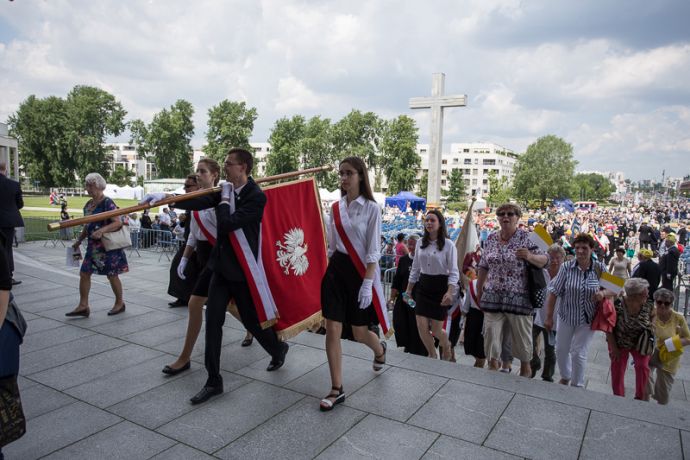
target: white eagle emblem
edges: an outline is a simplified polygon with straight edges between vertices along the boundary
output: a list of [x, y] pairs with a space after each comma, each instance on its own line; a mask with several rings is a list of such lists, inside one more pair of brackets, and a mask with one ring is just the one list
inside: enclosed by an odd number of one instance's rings
[[277, 240], [275, 245], [279, 248], [276, 254], [278, 262], [286, 275], [290, 275], [290, 268], [295, 276], [300, 276], [305, 274], [309, 266], [309, 262], [306, 255], [308, 247], [304, 242], [304, 231], [300, 228], [292, 228], [283, 236], [284, 244]]

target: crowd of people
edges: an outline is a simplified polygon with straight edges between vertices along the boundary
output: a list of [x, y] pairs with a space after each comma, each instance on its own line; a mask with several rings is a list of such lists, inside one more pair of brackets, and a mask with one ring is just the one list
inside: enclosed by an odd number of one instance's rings
[[[672, 310], [680, 289], [678, 278], [690, 264], [690, 251], [685, 251], [689, 206], [682, 201], [674, 203], [638, 205], [569, 212], [555, 208], [524, 212], [516, 204], [503, 204], [493, 213], [475, 212], [476, 229], [480, 243], [475, 252], [465, 256], [461, 269], [466, 278], [456, 302], [462, 303], [462, 330], [465, 353], [475, 358], [475, 366], [508, 372], [514, 359], [520, 361], [520, 375], [533, 378], [541, 368], [543, 381], [553, 382], [557, 366], [561, 384], [584, 388], [588, 351], [597, 330], [605, 330], [611, 361], [610, 369], [613, 395], [624, 396], [624, 375], [631, 357], [635, 368], [635, 399], [654, 400], [666, 405], [683, 348], [690, 340], [684, 315]], [[406, 263], [399, 262], [389, 301], [394, 313], [397, 343], [408, 352], [433, 357], [437, 354], [417, 344], [434, 340], [443, 345], [445, 334], [410, 327], [408, 318], [419, 295], [409, 291], [407, 296], [401, 296], [409, 270]], [[545, 251], [539, 250], [529, 237], [537, 224], [543, 226], [554, 243]], [[534, 267], [542, 269], [546, 287], [531, 295], [528, 279]], [[618, 278], [624, 285], [621, 294], [602, 287], [602, 274], [607, 272]], [[412, 232], [406, 240], [403, 234], [395, 239], [402, 244], [408, 242], [409, 259], [417, 259], [414, 249], [419, 237]], [[610, 314], [611, 327], [607, 330], [593, 327], [596, 315]]]
[[[687, 220], [690, 209], [685, 202], [639, 205], [575, 212], [556, 209], [526, 211], [512, 202], [474, 214], [476, 230], [479, 243], [462, 255], [449, 236], [445, 213], [435, 209], [417, 215], [420, 228], [387, 241], [382, 236], [382, 211], [374, 200], [365, 164], [359, 157], [348, 157], [339, 163], [341, 199], [333, 205], [326, 227], [328, 264], [321, 286], [321, 303], [331, 389], [319, 403], [320, 411], [331, 411], [346, 398], [341, 340], [347, 336], [369, 348], [374, 373], [385, 366], [388, 343], [377, 335], [378, 306], [387, 304], [392, 311], [397, 346], [411, 353], [454, 362], [458, 342], [477, 367], [510, 372], [514, 359], [520, 361], [519, 375], [533, 379], [541, 368], [543, 381], [553, 382], [557, 367], [561, 384], [584, 388], [589, 347], [598, 329], [605, 332], [609, 349], [612, 393], [625, 396], [624, 377], [631, 356], [635, 370], [635, 398], [667, 404], [683, 348], [690, 343], [690, 333], [684, 316], [673, 310], [679, 267], [686, 267]], [[130, 270], [123, 249], [105, 250], [104, 235], [118, 231], [125, 223], [132, 228], [153, 228], [174, 233], [184, 243], [173, 260], [168, 292], [175, 298], [170, 307], [187, 306], [190, 312], [184, 345], [177, 359], [161, 370], [171, 376], [190, 369], [190, 356], [202, 327], [205, 304], [205, 365], [208, 377], [202, 389], [189, 400], [197, 405], [223, 392], [220, 359], [225, 314], [234, 298], [235, 314], [248, 331], [241, 345], [250, 346], [254, 338], [270, 357], [268, 372], [282, 368], [290, 346], [279, 340], [273, 328], [262, 329], [249, 284], [257, 276], [238, 260], [258, 256], [261, 224], [266, 197], [251, 176], [254, 157], [244, 149], [230, 149], [222, 166], [210, 158], [201, 160], [196, 171], [185, 179], [185, 191], [212, 188], [225, 176], [221, 191], [176, 203], [174, 207], [187, 211], [179, 216], [168, 207], [152, 221], [149, 215], [105, 218], [85, 225], [72, 248], [77, 252], [86, 240], [86, 249], [80, 269], [79, 303], [66, 317], [90, 317], [89, 294], [92, 274], [107, 276], [115, 298], [108, 315], [119, 315], [126, 309], [119, 275]], [[11, 252], [0, 256], [0, 341], [16, 351], [22, 339], [8, 333], [7, 316], [12, 277]], [[94, 172], [85, 177], [85, 187], [90, 197], [84, 208], [85, 217], [116, 209], [115, 203], [104, 194], [105, 180]], [[383, 298], [380, 260], [387, 251], [393, 256], [395, 271], [388, 299]], [[545, 248], [534, 242], [533, 229], [542, 225], [554, 243]], [[624, 283], [621, 293], [602, 283], [603, 275], [609, 272]], [[142, 202], [153, 205], [171, 195], [152, 192]], [[0, 369], [0, 375], [17, 375], [17, 366]], [[232, 240], [239, 233], [243, 243]]]

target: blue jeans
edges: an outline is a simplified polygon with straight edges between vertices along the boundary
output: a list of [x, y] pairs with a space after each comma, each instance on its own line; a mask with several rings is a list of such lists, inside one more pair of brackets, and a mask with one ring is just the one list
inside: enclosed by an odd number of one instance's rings
[[[0, 329], [0, 350], [3, 350], [0, 354], [0, 378], [6, 377], [18, 374], [19, 366], [19, 354], [20, 336], [14, 326], [7, 321], [5, 321]], [[0, 460], [4, 459], [1, 447], [0, 449]]]
[[5, 321], [0, 329], [0, 350], [3, 350], [0, 354], [0, 378], [1, 378], [18, 374], [19, 366], [19, 347], [21, 339], [15, 327], [7, 321]]

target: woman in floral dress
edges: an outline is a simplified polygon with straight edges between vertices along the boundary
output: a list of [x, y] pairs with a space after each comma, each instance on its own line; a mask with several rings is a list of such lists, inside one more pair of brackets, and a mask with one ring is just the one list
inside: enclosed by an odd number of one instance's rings
[[[79, 250], [82, 241], [88, 238], [87, 248], [80, 270], [80, 281], [79, 285], [80, 299], [78, 306], [71, 312], [65, 314], [69, 317], [88, 317], [90, 313], [88, 298], [91, 284], [91, 276], [94, 272], [99, 275], [105, 275], [108, 279], [116, 299], [111, 310], [106, 313], [110, 316], [125, 312], [122, 283], [118, 275], [129, 271], [126, 257], [123, 249], [106, 251], [101, 238], [104, 233], [118, 231], [123, 224], [118, 217], [86, 224], [73, 246], [75, 251]], [[107, 183], [99, 173], [89, 173], [85, 179], [85, 189], [91, 198], [84, 207], [84, 216], [96, 214], [116, 209], [118, 209], [113, 200], [103, 194]]]

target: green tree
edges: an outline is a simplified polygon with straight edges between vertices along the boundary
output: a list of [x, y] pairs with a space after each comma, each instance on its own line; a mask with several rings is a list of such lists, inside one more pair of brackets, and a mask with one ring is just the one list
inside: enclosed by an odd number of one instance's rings
[[220, 162], [224, 161], [228, 148], [239, 147], [251, 151], [249, 140], [252, 134], [255, 122], [258, 117], [256, 107], [247, 108], [245, 102], [234, 102], [226, 99], [208, 110], [208, 130], [206, 136], [207, 145], [203, 148], [206, 155]]
[[425, 198], [427, 197], [428, 187], [428, 173], [426, 170], [422, 175], [420, 179], [419, 185], [416, 194], [418, 195], [417, 196]]
[[67, 95], [67, 113], [69, 130], [66, 134], [70, 152], [73, 158], [77, 160], [76, 171], [77, 175], [82, 178], [92, 172], [98, 172], [106, 178], [109, 174], [110, 164], [105, 143], [107, 136], [118, 136], [125, 130], [124, 118], [126, 113], [121, 104], [109, 93], [98, 88], [87, 86], [77, 86]]
[[276, 121], [269, 137], [269, 142], [271, 145], [271, 151], [267, 156], [266, 173], [268, 176], [297, 170], [300, 165], [301, 154], [300, 150], [306, 127], [305, 118], [300, 115], [296, 115], [291, 118], [284, 117]]
[[465, 192], [465, 184], [462, 169], [452, 169], [448, 177], [449, 187], [446, 196], [447, 202], [461, 202], [466, 200]]
[[373, 172], [375, 178], [374, 189], [380, 191], [379, 158], [379, 150], [381, 138], [382, 123], [378, 116], [372, 112], [363, 113], [353, 109], [349, 114], [333, 125], [332, 134], [332, 146], [340, 159], [350, 156], [358, 156], [364, 160], [369, 170]]
[[547, 201], [557, 197], [569, 196], [575, 168], [577, 163], [573, 158], [573, 147], [558, 136], [548, 135], [540, 138], [528, 147], [526, 152], [518, 158], [515, 166], [514, 191], [517, 198], [524, 202], [531, 200], [539, 200], [543, 209]]
[[381, 122], [381, 132], [379, 164], [388, 182], [387, 194], [392, 195], [404, 190], [410, 191], [414, 188], [417, 170], [422, 162], [416, 148], [418, 137], [417, 128], [414, 120], [407, 116], [403, 115], [389, 121]]
[[603, 201], [608, 199], [616, 190], [614, 184], [606, 177], [600, 174], [594, 173], [588, 173], [584, 174], [578, 174], [574, 176], [572, 196], [575, 201]]
[[[305, 124], [302, 137], [299, 143], [299, 151], [301, 154], [301, 166], [304, 168], [310, 168], [328, 165], [333, 165], [337, 162], [337, 158], [331, 142], [331, 134], [332, 126], [329, 118], [323, 119], [319, 116], [315, 116], [308, 120]], [[335, 189], [338, 185], [338, 176], [335, 170], [321, 172], [315, 175], [318, 186], [331, 190]]]
[[509, 201], [511, 197], [512, 193], [511, 187], [509, 185], [508, 178], [504, 176], [499, 178], [497, 173], [495, 171], [491, 171], [488, 176], [489, 192], [487, 199], [487, 203], [491, 206], [498, 206]]
[[107, 151], [104, 144], [107, 137], [120, 135], [124, 129], [124, 117], [126, 113], [119, 102], [110, 94], [100, 89], [86, 86], [75, 86], [65, 99], [55, 96], [40, 99], [32, 95], [20, 104], [19, 108], [8, 120], [12, 136], [18, 139], [22, 157], [23, 168], [30, 178], [44, 186], [72, 186], [90, 172], [98, 172], [107, 178], [109, 164]]
[[194, 128], [192, 118], [194, 111], [193, 106], [188, 101], [178, 100], [168, 109], [163, 109], [153, 117], [152, 121], [148, 126], [141, 120], [134, 120], [130, 122], [131, 142], [136, 145], [139, 153], [154, 163], [159, 177], [183, 177], [191, 171], [193, 151], [191, 144], [191, 140], [194, 133]]
[[108, 182], [119, 186], [123, 187], [127, 185], [132, 186], [132, 180], [136, 175], [134, 171], [126, 168], [119, 164], [110, 175]]

